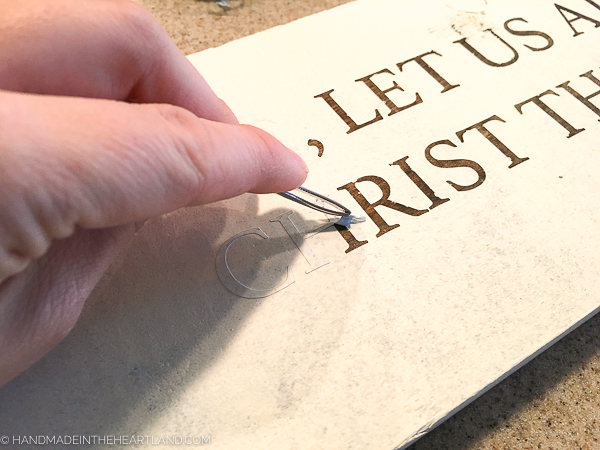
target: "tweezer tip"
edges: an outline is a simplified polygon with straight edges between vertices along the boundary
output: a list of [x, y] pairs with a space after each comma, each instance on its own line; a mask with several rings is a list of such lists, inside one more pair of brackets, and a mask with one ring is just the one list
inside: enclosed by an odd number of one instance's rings
[[362, 216], [356, 216], [351, 214], [347, 216], [342, 216], [335, 224], [343, 226], [349, 229], [352, 224], [361, 223], [366, 221], [366, 217]]

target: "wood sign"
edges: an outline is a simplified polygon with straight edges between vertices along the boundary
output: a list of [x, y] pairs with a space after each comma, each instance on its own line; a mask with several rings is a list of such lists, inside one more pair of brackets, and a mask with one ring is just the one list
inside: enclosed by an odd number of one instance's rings
[[[211, 435], [211, 449], [272, 448], [403, 449], [595, 313], [600, 304], [600, 5], [591, 0], [530, 1], [502, 0], [361, 0], [194, 55], [189, 58], [242, 121], [267, 130], [304, 157], [311, 170], [305, 186], [340, 202], [367, 220], [348, 229], [333, 224], [329, 217], [273, 195], [250, 195], [156, 219], [144, 228], [121, 263], [101, 285], [68, 346], [78, 353], [90, 348], [94, 363], [121, 367], [91, 381], [76, 382], [81, 398], [117, 389], [132, 403], [125, 406], [116, 394], [110, 396], [121, 416], [107, 419], [105, 428], [140, 435]], [[153, 409], [153, 389], [170, 392], [171, 404]], [[113, 361], [110, 346], [131, 345], [131, 352]], [[140, 385], [145, 397], [133, 401], [125, 392]]]

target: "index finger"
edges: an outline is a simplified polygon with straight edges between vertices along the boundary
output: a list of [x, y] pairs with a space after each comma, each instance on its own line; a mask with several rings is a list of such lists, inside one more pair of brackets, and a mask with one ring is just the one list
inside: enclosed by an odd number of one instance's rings
[[0, 69], [0, 89], [47, 95], [59, 95], [120, 100], [143, 103], [165, 103], [182, 107], [205, 119], [237, 124], [234, 114], [215, 94], [200, 74], [180, 51], [162, 28], [146, 10], [130, 0], [95, 0], [82, 2], [78, 0], [6, 0], [3, 4], [3, 12], [0, 16], [0, 59], [3, 63]]

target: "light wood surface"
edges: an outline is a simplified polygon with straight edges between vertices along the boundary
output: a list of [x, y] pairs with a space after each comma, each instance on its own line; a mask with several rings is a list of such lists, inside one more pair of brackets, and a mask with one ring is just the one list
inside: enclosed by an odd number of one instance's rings
[[[518, 371], [411, 446], [410, 450], [445, 449], [600, 449], [600, 316], [597, 315]], [[347, 2], [343, 0], [263, 1], [259, 0], [231, 1], [232, 10], [226, 11], [211, 2], [192, 0], [137, 0], [156, 17], [184, 53], [190, 54], [318, 12]]]
[[[23, 434], [47, 434], [59, 428], [66, 434], [133, 434], [146, 429], [149, 421], [158, 421], [182, 401], [179, 397], [203, 369], [212, 369], [223, 348], [211, 347], [201, 359], [187, 360], [198, 344], [214, 335], [227, 345], [230, 327], [235, 331], [256, 306], [251, 302], [208, 302], [213, 321], [188, 320], [198, 313], [193, 295], [186, 297], [179, 292], [197, 293], [202, 289], [200, 265], [203, 250], [211, 251], [209, 239], [202, 236], [203, 216], [197, 211], [183, 215], [175, 213], [149, 222], [161, 239], [153, 239], [142, 231], [137, 243], [146, 254], [129, 252], [111, 271], [92, 296], [75, 330], [54, 350], [2, 390], [0, 398], [0, 435], [6, 429]], [[409, 449], [600, 449], [600, 344], [599, 315], [593, 318], [414, 444]], [[184, 53], [194, 53], [348, 2], [341, 0], [280, 0], [269, 2], [262, 0], [229, 0], [232, 8], [226, 11], [210, 1], [186, 0], [137, 0], [156, 17]], [[230, 211], [209, 205], [216, 222], [226, 217], [235, 221], [244, 211]], [[175, 254], [187, 264], [171, 265], [165, 263], [165, 254]], [[127, 299], [105, 293], [121, 291], [132, 293]], [[134, 285], [137, 279], [149, 280], [147, 285]], [[131, 277], [119, 276], [119, 272], [132, 273]]]

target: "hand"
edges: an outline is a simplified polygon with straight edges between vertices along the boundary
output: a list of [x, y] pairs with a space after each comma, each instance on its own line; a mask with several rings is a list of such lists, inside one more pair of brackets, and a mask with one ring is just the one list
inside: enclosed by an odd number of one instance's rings
[[0, 386], [28, 367], [60, 341], [73, 327], [88, 295], [118, 253], [126, 246], [135, 232], [135, 223], [181, 207], [207, 203], [249, 192], [262, 193], [294, 189], [304, 181], [307, 171], [305, 163], [271, 136], [259, 129], [238, 124], [232, 112], [216, 95], [149, 14], [130, 0], [4, 0], [0, 17], [0, 213]]

